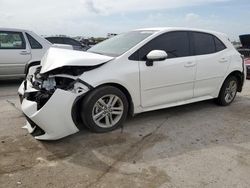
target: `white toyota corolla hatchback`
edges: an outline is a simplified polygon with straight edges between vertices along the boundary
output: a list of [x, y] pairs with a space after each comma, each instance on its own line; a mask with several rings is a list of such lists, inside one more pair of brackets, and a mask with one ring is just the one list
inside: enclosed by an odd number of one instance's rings
[[229, 105], [234, 99], [237, 93], [241, 91], [244, 83], [246, 70], [241, 56], [232, 45], [225, 34], [210, 31], [182, 28], [152, 28], [136, 30], [118, 35], [99, 44], [84, 52], [52, 48], [47, 52], [41, 61], [40, 65], [30, 67], [28, 75], [26, 79], [19, 88], [22, 110], [28, 120], [25, 127], [36, 139], [45, 140], [55, 140], [77, 132], [84, 125], [92, 131], [100, 133], [113, 130], [123, 123], [128, 114], [132, 115], [147, 111], [170, 107], [215, 98], [220, 105]]

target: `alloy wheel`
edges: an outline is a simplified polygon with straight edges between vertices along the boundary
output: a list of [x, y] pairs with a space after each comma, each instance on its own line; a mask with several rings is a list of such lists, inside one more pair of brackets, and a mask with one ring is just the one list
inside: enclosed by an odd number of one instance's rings
[[123, 114], [124, 110], [124, 106], [122, 101], [118, 96], [111, 94], [113, 95], [106, 95], [97, 100], [97, 101], [94, 106], [92, 112], [92, 117], [96, 125], [103, 128], [109, 128], [115, 126], [116, 124], [121, 118]]
[[235, 80], [231, 80], [228, 84], [227, 88], [226, 86], [225, 95], [224, 93], [225, 100], [227, 103], [231, 103], [235, 97], [235, 96], [237, 92], [237, 82]]

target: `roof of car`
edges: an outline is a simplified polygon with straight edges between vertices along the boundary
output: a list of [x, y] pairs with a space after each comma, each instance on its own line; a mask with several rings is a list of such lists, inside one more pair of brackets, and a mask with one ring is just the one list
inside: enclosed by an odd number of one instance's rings
[[71, 37], [61, 36], [51, 36], [47, 37], [44, 38], [69, 38]]
[[1, 28], [0, 26], [0, 31], [10, 31], [23, 32], [29, 32], [29, 30], [22, 29], [12, 28]]
[[156, 27], [154, 28], [148, 28], [136, 29], [138, 32], [138, 30], [141, 31], [139, 30], [144, 31], [154, 31], [163, 32], [180, 30], [184, 31], [182, 30], [189, 31], [193, 31], [202, 32], [215, 34], [222, 35], [226, 36], [226, 34], [219, 32], [209, 30], [199, 29], [194, 28], [180, 27]]

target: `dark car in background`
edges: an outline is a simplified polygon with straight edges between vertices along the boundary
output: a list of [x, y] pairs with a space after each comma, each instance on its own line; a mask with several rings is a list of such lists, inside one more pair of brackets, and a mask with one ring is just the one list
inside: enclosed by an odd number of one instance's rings
[[239, 36], [242, 46], [242, 48], [245, 48], [250, 49], [250, 34], [244, 34], [246, 35], [241, 35]]
[[250, 58], [246, 58], [245, 61], [245, 63], [247, 71], [247, 79], [250, 79]]
[[241, 35], [239, 36], [241, 44], [241, 46], [242, 47], [238, 48], [238, 50], [242, 55], [244, 55], [245, 58], [250, 58], [250, 34], [244, 34], [246, 35]]
[[244, 59], [247, 70], [247, 79], [250, 79], [250, 34], [244, 34], [246, 35], [241, 35], [239, 36], [240, 40], [240, 41], [242, 45], [239, 49], [238, 47], [239, 54], [240, 52], [243, 56], [244, 54]]
[[53, 44], [61, 44], [70, 45], [72, 46], [74, 50], [80, 50], [85, 51], [89, 48], [78, 41], [69, 37], [46, 37], [47, 40]]

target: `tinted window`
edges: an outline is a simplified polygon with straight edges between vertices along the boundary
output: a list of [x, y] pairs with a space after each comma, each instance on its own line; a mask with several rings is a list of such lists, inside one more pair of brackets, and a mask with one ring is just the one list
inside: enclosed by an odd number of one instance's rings
[[30, 44], [31, 48], [34, 49], [42, 49], [42, 45], [35, 39], [30, 35], [27, 33], [26, 34], [26, 35]]
[[195, 54], [198, 55], [202, 55], [214, 53], [216, 52], [216, 49], [214, 40], [214, 36], [209, 34], [203, 33], [193, 32], [194, 42]]
[[53, 44], [64, 44], [64, 42], [62, 38], [54, 37], [47, 37], [46, 39]]
[[189, 40], [188, 33], [186, 32], [169, 32], [171, 33], [166, 33], [159, 36], [155, 38], [150, 41], [145, 45], [137, 52], [139, 57], [138, 56], [139, 60], [146, 60], [146, 57], [149, 52], [153, 50], [163, 50], [167, 52], [168, 54], [168, 58], [173, 58], [189, 56], [190, 55]]
[[76, 46], [80, 46], [80, 43], [79, 42], [69, 38], [64, 38], [64, 44], [66, 44]]
[[223, 50], [227, 48], [226, 47], [217, 37], [214, 37], [216, 47], [216, 51], [218, 52]]
[[26, 47], [25, 41], [22, 33], [20, 32], [14, 32], [4, 31], [0, 31], [0, 49], [25, 49]]

